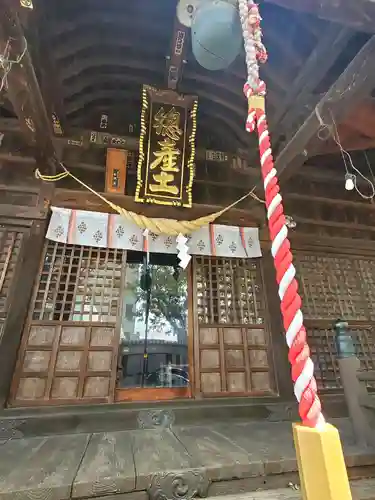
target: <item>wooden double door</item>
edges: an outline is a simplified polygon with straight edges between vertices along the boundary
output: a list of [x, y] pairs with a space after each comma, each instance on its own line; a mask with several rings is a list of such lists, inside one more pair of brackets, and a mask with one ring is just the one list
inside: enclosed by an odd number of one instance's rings
[[120, 250], [68, 245], [46, 241], [23, 336], [9, 400], [9, 405], [18, 406], [104, 402], [131, 400], [157, 400], [187, 397], [208, 397], [234, 395], [263, 395], [275, 392], [261, 264], [261, 260], [195, 257], [185, 275], [174, 266], [154, 264], [159, 276], [149, 303], [148, 329], [145, 333], [145, 291], [140, 284], [142, 266], [135, 256]]

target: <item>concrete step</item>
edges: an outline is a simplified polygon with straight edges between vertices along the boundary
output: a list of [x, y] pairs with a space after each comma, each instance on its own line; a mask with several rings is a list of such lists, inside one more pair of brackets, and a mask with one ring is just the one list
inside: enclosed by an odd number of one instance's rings
[[[223, 496], [209, 497], [208, 500], [211, 498], [215, 498], [215, 500], [301, 500], [301, 492], [290, 487], [289, 488], [285, 488], [252, 492], [250, 493], [242, 493], [234, 495], [227, 495]], [[375, 479], [365, 479], [363, 480], [358, 480], [351, 483], [352, 488], [353, 500], [375, 500]]]

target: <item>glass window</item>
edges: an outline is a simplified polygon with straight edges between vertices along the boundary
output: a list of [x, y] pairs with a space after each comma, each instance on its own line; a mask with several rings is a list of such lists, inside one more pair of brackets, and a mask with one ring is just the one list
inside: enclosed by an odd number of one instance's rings
[[143, 254], [139, 252], [128, 252], [124, 285], [122, 292], [122, 298], [123, 304], [122, 311], [120, 343], [120, 370], [119, 387], [183, 387], [189, 384], [188, 367], [187, 322], [187, 273], [178, 266], [178, 261], [176, 255], [151, 254], [149, 268], [150, 279], [145, 279], [146, 271], [146, 265]]

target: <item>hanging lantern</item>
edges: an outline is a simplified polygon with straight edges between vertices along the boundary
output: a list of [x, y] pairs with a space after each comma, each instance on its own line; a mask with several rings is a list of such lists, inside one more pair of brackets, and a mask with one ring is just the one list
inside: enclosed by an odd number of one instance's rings
[[192, 51], [198, 63], [204, 68], [212, 71], [225, 69], [234, 61], [240, 52], [242, 41], [242, 36], [240, 20], [236, 4], [231, 3], [230, 0], [208, 0], [210, 1], [200, 3], [193, 16], [191, 29], [192, 43]]

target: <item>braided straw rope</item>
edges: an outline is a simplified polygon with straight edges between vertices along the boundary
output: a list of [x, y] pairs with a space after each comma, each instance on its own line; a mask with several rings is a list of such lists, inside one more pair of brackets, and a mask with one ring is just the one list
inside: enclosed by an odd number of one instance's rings
[[[286, 332], [286, 341], [289, 348], [289, 360], [292, 366], [292, 378], [294, 385], [294, 392], [299, 405], [299, 413], [304, 424], [311, 427], [322, 427], [325, 422], [321, 409], [321, 405], [317, 392], [317, 387], [314, 375], [314, 365], [311, 358], [301, 308], [301, 298], [298, 292], [298, 285], [295, 278], [296, 270], [292, 262], [293, 260], [286, 222], [277, 174], [273, 160], [264, 103], [264, 98], [266, 91], [265, 85], [259, 78], [258, 61], [263, 62], [267, 59], [264, 46], [261, 41], [260, 18], [258, 8], [252, 0], [239, 0], [239, 9], [242, 25], [248, 72], [248, 80], [244, 86], [244, 92], [248, 100], [249, 107], [246, 128], [250, 133], [257, 128], [260, 156], [261, 169], [265, 192], [265, 198], [270, 236], [272, 243], [271, 250], [275, 266], [284, 327]], [[257, 82], [253, 81], [257, 74]], [[255, 64], [258, 70], [253, 70]], [[254, 63], [254, 52], [256, 56]]]
[[156, 234], [162, 234], [174, 236], [181, 234], [189, 234], [213, 222], [226, 212], [250, 196], [261, 202], [258, 197], [254, 193], [255, 187], [250, 191], [230, 205], [219, 211], [212, 214], [189, 221], [161, 218], [150, 218], [125, 209], [107, 199], [107, 198], [93, 189], [71, 173], [66, 168], [63, 164], [59, 165], [64, 169], [61, 173], [51, 176], [43, 175], [37, 168], [35, 172], [35, 177], [46, 182], [55, 182], [63, 179], [69, 176], [89, 191], [98, 197], [116, 212], [127, 220], [135, 224], [142, 229], [146, 229]]

